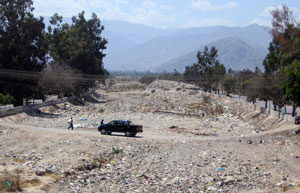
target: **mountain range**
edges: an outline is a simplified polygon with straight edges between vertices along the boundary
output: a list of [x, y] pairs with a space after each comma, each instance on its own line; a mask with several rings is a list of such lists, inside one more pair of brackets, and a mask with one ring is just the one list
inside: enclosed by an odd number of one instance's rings
[[183, 29], [169, 29], [167, 30], [148, 27], [138, 24], [133, 24], [125, 22], [115, 21], [104, 21], [103, 23], [106, 29], [102, 35], [108, 39], [108, 48], [106, 51], [107, 55], [104, 60], [105, 67], [109, 70], [114, 71], [130, 70], [141, 71], [149, 71], [153, 72], [172, 71], [175, 69], [180, 72], [184, 72], [186, 66], [191, 65], [198, 61], [196, 56], [198, 51], [203, 51], [204, 46], [215, 46], [218, 50], [218, 60], [225, 65], [226, 69], [240, 70], [248, 68], [254, 70], [256, 66], [263, 70], [263, 60], [268, 52], [267, 48], [271, 40], [270, 29], [265, 27], [254, 24], [244, 27], [229, 27], [219, 26], [195, 28]]
[[[197, 62], [197, 51], [203, 51], [205, 45], [209, 47], [214, 46], [218, 49], [218, 60], [225, 65], [226, 69], [240, 70], [248, 68], [254, 70], [256, 66], [263, 70], [263, 61], [268, 51], [268, 46], [272, 39], [269, 28], [254, 24], [243, 27], [231, 27], [219, 26], [194, 28], [160, 29], [123, 21], [107, 21], [105, 20], [101, 22], [105, 26], [102, 36], [108, 40], [107, 49], [105, 50], [106, 56], [104, 59], [104, 67], [110, 71], [149, 71], [153, 72], [172, 71], [175, 69], [180, 72], [184, 72], [185, 67]], [[47, 16], [45, 19], [47, 26]], [[65, 21], [71, 20], [66, 18]]]

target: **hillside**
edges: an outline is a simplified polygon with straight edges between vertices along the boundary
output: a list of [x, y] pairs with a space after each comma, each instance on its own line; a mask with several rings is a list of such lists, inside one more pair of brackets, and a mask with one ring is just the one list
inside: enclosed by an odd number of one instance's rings
[[[123, 51], [122, 53], [115, 56], [109, 54], [115, 48], [111, 47], [112, 50], [108, 50], [107, 58], [105, 60], [105, 67], [111, 70], [118, 70], [122, 69], [142, 71], [148, 70], [153, 71], [160, 70], [166, 66], [171, 66], [170, 60], [171, 62], [177, 61], [179, 56], [185, 56], [185, 60], [179, 62], [189, 65], [192, 60], [192, 64], [196, 55], [190, 53], [195, 53], [206, 45], [211, 45], [216, 44], [219, 49], [224, 49], [224, 51], [220, 51], [220, 60], [223, 61], [227, 68], [231, 68], [235, 70], [239, 70], [241, 66], [252, 68], [256, 66], [261, 66], [262, 59], [266, 54], [268, 45], [271, 40], [270, 34], [267, 29], [258, 25], [251, 25], [246, 27], [222, 27], [218, 26], [214, 27], [195, 28], [185, 29], [175, 31], [170, 35], [158, 36], [144, 43]], [[236, 61], [235, 56], [247, 56], [242, 60]], [[240, 41], [222, 41], [227, 38], [234, 38]], [[241, 47], [245, 48], [241, 49], [248, 53], [238, 53]], [[229, 45], [231, 51], [225, 51]], [[234, 49], [235, 43], [239, 48]], [[174, 70], [169, 68], [164, 68], [167, 70]], [[227, 45], [222, 45], [223, 43]]]
[[[247, 68], [254, 70], [256, 66], [263, 68], [262, 62], [266, 54], [266, 50], [260, 50], [251, 46], [238, 38], [228, 37], [230, 38], [225, 38], [211, 43], [206, 45], [209, 47], [215, 46], [218, 50], [218, 58], [221, 63], [225, 65], [227, 70], [230, 68], [236, 70], [241, 70]], [[176, 69], [180, 72], [184, 72], [185, 66], [190, 65], [197, 62], [197, 58], [196, 56], [198, 51], [202, 51], [204, 48], [204, 46], [191, 52], [178, 57], [154, 68], [153, 71], [159, 71], [161, 72], [165, 70], [168, 71], [172, 71]]]
[[[135, 70], [140, 71], [154, 71], [169, 70], [173, 71], [174, 68], [183, 71], [185, 66], [196, 61], [195, 53], [200, 50], [206, 45], [210, 46], [215, 45], [219, 50], [220, 61], [224, 63], [227, 69], [231, 68], [238, 71], [242, 68], [248, 68], [252, 69], [256, 66], [262, 67], [262, 58], [266, 56], [268, 44], [271, 40], [269, 29], [255, 24], [244, 27], [231, 27], [219, 26], [181, 29], [160, 29], [122, 21], [103, 21], [102, 23], [105, 29], [101, 35], [108, 40], [107, 49], [105, 50], [106, 56], [104, 59], [104, 64], [105, 68], [111, 71], [118, 71], [122, 70], [131, 71]], [[49, 25], [49, 17], [45, 17], [46, 26]], [[71, 18], [63, 18], [67, 23], [71, 23]], [[233, 38], [231, 42], [229, 38]]]

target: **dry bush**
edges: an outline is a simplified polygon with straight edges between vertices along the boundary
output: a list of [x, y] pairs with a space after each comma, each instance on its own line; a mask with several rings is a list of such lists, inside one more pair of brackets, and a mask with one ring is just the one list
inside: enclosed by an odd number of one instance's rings
[[59, 182], [61, 180], [61, 176], [58, 175], [53, 173], [47, 173], [42, 176], [44, 176], [48, 177], [52, 179], [56, 182]]
[[222, 105], [218, 104], [217, 104], [215, 109], [215, 113], [219, 114], [223, 114], [224, 112], [224, 107]]
[[140, 83], [148, 85], [155, 81], [156, 79], [157, 78], [151, 75], [146, 75], [142, 77], [139, 79], [139, 81]]
[[98, 110], [98, 113], [104, 113], [105, 111], [105, 109], [101, 108]]
[[1, 193], [8, 192], [13, 192], [22, 191], [21, 184], [20, 170], [16, 170], [14, 175], [5, 170], [0, 176], [0, 191]]
[[115, 149], [112, 151], [116, 154], [122, 153], [124, 151], [121, 149], [117, 149], [119, 148]]
[[42, 181], [40, 179], [34, 178], [35, 179], [31, 179], [25, 180], [21, 182], [21, 186], [22, 188], [26, 188], [38, 186], [42, 184]]
[[116, 80], [111, 78], [109, 79], [107, 79], [105, 83], [106, 84], [108, 88], [112, 88], [115, 84], [116, 86]]
[[51, 185], [47, 184], [44, 185], [39, 189], [45, 192], [49, 192], [52, 188]]
[[[101, 168], [106, 162], [106, 160], [104, 158], [100, 157], [94, 157], [94, 158], [89, 160], [83, 159], [78, 164], [75, 168], [75, 170], [80, 171], [89, 171], [94, 169]], [[66, 175], [72, 175], [69, 171]]]
[[147, 93], [144, 93], [140, 96], [142, 97], [146, 97], [151, 95]]
[[211, 103], [212, 100], [210, 95], [203, 95], [203, 102], [206, 103]]
[[57, 94], [61, 96], [65, 95], [63, 94], [71, 93], [77, 90], [76, 85], [78, 88], [79, 82], [82, 78], [76, 70], [66, 65], [61, 65], [54, 63], [55, 64], [51, 64], [49, 68], [44, 69], [44, 70], [41, 77], [39, 81], [39, 86], [43, 93], [45, 94], [49, 93], [53, 94]]
[[125, 86], [124, 87], [125, 90], [145, 90], [145, 87], [143, 85], [136, 83], [131, 83], [133, 84], [129, 84]]

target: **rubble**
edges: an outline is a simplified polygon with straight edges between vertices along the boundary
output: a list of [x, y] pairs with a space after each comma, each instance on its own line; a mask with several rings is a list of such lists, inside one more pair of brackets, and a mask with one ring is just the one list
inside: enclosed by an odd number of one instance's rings
[[[43, 183], [29, 188], [23, 187], [24, 192], [34, 191], [38, 192], [48, 186], [48, 192], [180, 192], [281, 192], [285, 190], [299, 190], [300, 178], [300, 172], [295, 165], [299, 160], [299, 136], [292, 131], [278, 134], [261, 135], [269, 128], [263, 126], [256, 116], [252, 106], [244, 101], [211, 94], [208, 98], [204, 99], [204, 94], [195, 86], [182, 83], [167, 81], [156, 81], [147, 86], [128, 82], [116, 81], [112, 89], [101, 90], [99, 95], [104, 102], [99, 103], [85, 102], [85, 105], [78, 105], [67, 102], [59, 105], [41, 108], [41, 112], [59, 114], [59, 117], [40, 117], [36, 115], [21, 114], [1, 119], [0, 124], [18, 122], [16, 129], [0, 125], [0, 176], [6, 167], [10, 170], [20, 168], [24, 171], [21, 175], [22, 179], [30, 178], [37, 178]], [[144, 131], [141, 135], [134, 138], [128, 138], [118, 134], [109, 136], [100, 134], [96, 129], [103, 118], [105, 123], [113, 119], [128, 119], [144, 126]], [[75, 124], [82, 125], [73, 131], [67, 130], [69, 120], [72, 115]]]

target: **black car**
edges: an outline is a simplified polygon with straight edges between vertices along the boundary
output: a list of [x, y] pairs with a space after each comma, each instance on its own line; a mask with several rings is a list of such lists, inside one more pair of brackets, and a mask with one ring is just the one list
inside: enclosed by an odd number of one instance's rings
[[296, 116], [295, 119], [295, 124], [300, 124], [300, 116]]
[[113, 133], [111, 132], [118, 132], [125, 133], [125, 136], [129, 137], [130, 136], [134, 137], [138, 132], [143, 132], [143, 126], [141, 125], [134, 125], [131, 121], [127, 120], [114, 120], [106, 124], [103, 124], [98, 127], [98, 131], [103, 135], [107, 134], [109, 135]]

